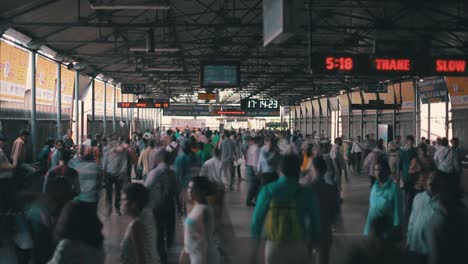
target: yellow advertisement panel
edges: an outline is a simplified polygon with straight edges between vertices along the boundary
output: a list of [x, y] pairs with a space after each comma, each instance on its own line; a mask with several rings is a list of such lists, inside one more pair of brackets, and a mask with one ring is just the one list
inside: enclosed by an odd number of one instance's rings
[[47, 59], [42, 56], [38, 55], [36, 62], [36, 103], [46, 105], [53, 105], [55, 96], [56, 78], [57, 67], [55, 63]]
[[61, 85], [62, 95], [61, 93], [62, 101], [62, 108], [71, 108], [73, 101], [73, 96], [75, 80], [75, 72], [72, 71], [67, 69], [66, 67], [62, 66], [61, 71]]
[[96, 113], [103, 113], [104, 105], [104, 96], [105, 86], [103, 82], [96, 80], [95, 81], [95, 109]]
[[5, 101], [24, 103], [24, 98], [26, 89], [27, 77], [27, 73], [29, 62], [28, 52], [13, 46], [0, 40], [0, 100]]
[[452, 108], [457, 109], [468, 108], [468, 77], [445, 77], [446, 82], [448, 90], [450, 95], [450, 99], [452, 104]]
[[[401, 88], [402, 106], [402, 110], [407, 110], [414, 109], [414, 89], [413, 84], [411, 81], [401, 82]], [[397, 84], [395, 85], [400, 85], [398, 84]]]

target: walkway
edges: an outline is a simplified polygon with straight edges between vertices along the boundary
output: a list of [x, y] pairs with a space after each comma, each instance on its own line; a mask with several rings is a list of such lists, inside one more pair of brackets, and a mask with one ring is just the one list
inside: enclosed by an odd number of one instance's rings
[[[367, 178], [360, 176], [352, 176], [349, 183], [343, 183], [343, 191], [344, 201], [342, 207], [342, 218], [337, 228], [331, 253], [331, 263], [343, 263], [343, 259], [352, 248], [360, 244], [363, 239], [361, 234], [363, 229], [367, 212], [369, 185]], [[253, 208], [245, 206], [246, 189], [247, 185], [244, 181], [240, 186], [240, 188], [226, 194], [226, 201], [227, 213], [223, 216], [224, 220], [224, 231], [225, 251], [228, 257], [229, 261], [224, 263], [247, 263], [252, 243], [250, 236], [250, 221], [253, 210]], [[104, 224], [104, 232], [106, 239], [105, 243], [107, 255], [107, 259], [106, 263], [111, 264], [118, 263], [120, 241], [121, 241], [129, 218], [123, 216], [119, 216], [114, 213], [109, 217], [101, 216]], [[171, 250], [171, 263], [177, 263], [178, 255], [182, 247], [181, 223], [179, 219], [176, 244]]]

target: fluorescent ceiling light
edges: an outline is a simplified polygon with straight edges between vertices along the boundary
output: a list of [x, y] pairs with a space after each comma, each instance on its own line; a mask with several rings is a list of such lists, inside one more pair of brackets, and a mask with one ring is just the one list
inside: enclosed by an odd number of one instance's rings
[[161, 80], [158, 82], [165, 83], [177, 83], [175, 82], [180, 83], [188, 83], [191, 81], [187, 80]]
[[130, 10], [145, 10], [149, 9], [154, 10], [167, 10], [171, 8], [169, 5], [155, 4], [137, 4], [133, 5], [129, 4], [120, 4], [122, 5], [115, 4], [117, 5], [105, 4], [99, 5], [91, 4], [91, 9], [96, 10], [125, 10], [123, 9]]
[[149, 68], [145, 68], [144, 71], [155, 71], [172, 72], [179, 72], [184, 70], [181, 68], [163, 68], [147, 67]]
[[[156, 48], [155, 47], [154, 52], [178, 52], [181, 50], [178, 48], [172, 48], [166, 47], [162, 47], [160, 48]], [[134, 52], [148, 52], [148, 49], [144, 47], [133, 47], [129, 49], [131, 50], [129, 51]]]
[[298, 87], [296, 88], [293, 89], [295, 90], [301, 91], [306, 90], [312, 90], [315, 88], [309, 87]]
[[9, 28], [4, 32], [3, 37], [12, 41], [17, 42], [23, 44], [27, 44], [32, 41], [32, 38], [27, 36], [22, 33], [11, 28]]
[[54, 50], [45, 45], [43, 45], [40, 50], [40, 52], [47, 56], [48, 56], [55, 59], [57, 56], [57, 52]]
[[157, 52], [178, 52], [181, 50], [178, 48], [155, 48], [154, 51]]

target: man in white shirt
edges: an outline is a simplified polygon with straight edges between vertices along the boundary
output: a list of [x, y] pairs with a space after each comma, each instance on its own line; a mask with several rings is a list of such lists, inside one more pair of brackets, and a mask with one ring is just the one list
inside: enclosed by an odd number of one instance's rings
[[441, 143], [439, 148], [436, 152], [434, 156], [434, 162], [438, 170], [443, 172], [447, 174], [448, 180], [447, 182], [450, 184], [450, 191], [452, 195], [454, 195], [459, 192], [459, 183], [458, 176], [461, 169], [461, 162], [459, 162], [459, 158], [456, 151], [452, 148], [449, 147], [448, 143], [448, 139], [444, 137], [441, 139]]
[[359, 172], [361, 171], [362, 161], [363, 146], [361, 141], [361, 137], [359, 136], [358, 135], [355, 141], [353, 141], [352, 146], [351, 152], [353, 156], [354, 162], [354, 167], [355, 171]]
[[255, 206], [253, 200], [256, 196], [258, 186], [258, 182], [256, 169], [258, 164], [259, 154], [260, 149], [257, 143], [256, 138], [248, 137], [248, 147], [245, 155], [246, 161], [246, 171], [248, 187], [248, 192], [246, 204], [248, 206]]

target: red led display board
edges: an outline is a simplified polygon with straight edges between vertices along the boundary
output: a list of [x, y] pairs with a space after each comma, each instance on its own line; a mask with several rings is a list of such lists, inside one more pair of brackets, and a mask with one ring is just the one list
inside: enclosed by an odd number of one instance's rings
[[434, 60], [435, 72], [440, 73], [465, 73], [466, 71], [466, 66], [467, 62], [466, 59], [441, 59], [437, 58]]
[[374, 60], [374, 64], [372, 64], [376, 67], [372, 70], [376, 70], [378, 72], [382, 71], [387, 72], [410, 72], [412, 69], [412, 60], [406, 58], [402, 59], [392, 58], [377, 58], [375, 59]]
[[330, 56], [325, 58], [325, 66], [326, 70], [336, 70], [349, 71], [353, 69], [354, 65], [353, 58], [351, 57], [334, 57]]
[[369, 76], [390, 76], [409, 75], [425, 77], [441, 75], [448, 76], [468, 76], [468, 57], [458, 56], [439, 56], [435, 57], [413, 56], [403, 56], [399, 55], [393, 56], [378, 56], [370, 54], [312, 54], [312, 69], [315, 74], [335, 75], [336, 74], [340, 75]]
[[169, 108], [170, 105], [169, 102], [153, 103], [155, 102], [118, 102], [118, 108]]
[[237, 110], [219, 110], [215, 112], [216, 114], [221, 115], [245, 115], [246, 113], [245, 111]]

